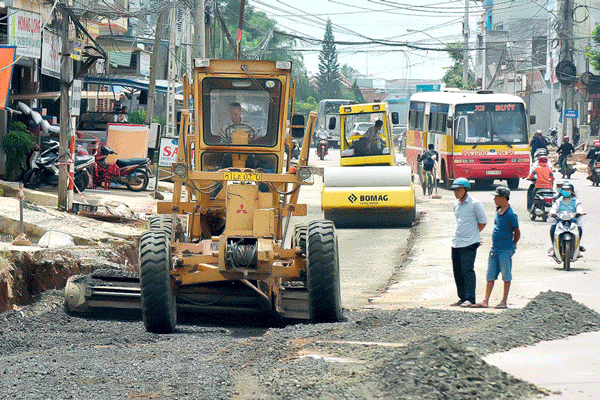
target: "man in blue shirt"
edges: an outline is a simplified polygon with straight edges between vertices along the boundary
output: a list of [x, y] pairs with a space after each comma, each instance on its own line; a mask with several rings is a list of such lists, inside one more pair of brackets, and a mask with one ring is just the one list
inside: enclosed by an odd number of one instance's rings
[[509, 205], [510, 190], [506, 187], [500, 185], [494, 192], [494, 201], [497, 207], [492, 236], [492, 247], [490, 251], [488, 262], [486, 291], [484, 300], [475, 306], [487, 308], [495, 280], [496, 280], [501, 272], [504, 283], [504, 290], [502, 300], [495, 308], [500, 309], [506, 308], [508, 296], [512, 278], [512, 256], [515, 252], [517, 244], [520, 238], [520, 233], [518, 221], [518, 217]]
[[487, 221], [483, 206], [479, 200], [472, 198], [467, 194], [470, 187], [470, 182], [465, 178], [458, 178], [453, 181], [451, 189], [453, 189], [456, 200], [453, 205], [453, 208], [456, 219], [455, 230], [452, 242], [452, 251], [451, 255], [453, 267], [453, 271], [459, 299], [453, 306], [470, 307], [476, 304], [475, 299], [476, 278], [474, 268], [477, 249], [480, 244], [480, 233], [486, 225]]

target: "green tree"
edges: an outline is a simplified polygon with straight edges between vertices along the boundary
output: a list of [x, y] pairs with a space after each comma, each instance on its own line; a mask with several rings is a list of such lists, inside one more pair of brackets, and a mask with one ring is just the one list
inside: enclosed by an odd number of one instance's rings
[[328, 19], [325, 30], [324, 39], [322, 45], [322, 49], [319, 55], [319, 72], [317, 76], [317, 81], [318, 91], [321, 99], [332, 98], [339, 98], [341, 94], [339, 79], [339, 65], [338, 58], [334, 41], [335, 39], [333, 34], [331, 20]]
[[[586, 57], [589, 61], [592, 67], [597, 70], [600, 70], [600, 51], [589, 48], [586, 53]], [[596, 23], [596, 27], [592, 30], [591, 35], [592, 33], [592, 39], [597, 46], [600, 45], [600, 25]]]
[[343, 76], [350, 80], [354, 80], [360, 75], [358, 71], [354, 68], [346, 64], [342, 65], [342, 66], [340, 71]]
[[463, 84], [463, 49], [462, 51], [463, 44], [459, 42], [446, 44], [446, 50], [454, 63], [453, 65], [446, 69], [446, 72], [442, 80], [447, 87], [463, 89], [467, 89], [475, 87], [475, 80], [473, 71], [469, 68], [468, 73], [468, 83], [465, 87]]
[[357, 80], [355, 79], [351, 88], [352, 91], [356, 100], [360, 103], [364, 102], [364, 98], [362, 92], [361, 93], [359, 86], [358, 88]]

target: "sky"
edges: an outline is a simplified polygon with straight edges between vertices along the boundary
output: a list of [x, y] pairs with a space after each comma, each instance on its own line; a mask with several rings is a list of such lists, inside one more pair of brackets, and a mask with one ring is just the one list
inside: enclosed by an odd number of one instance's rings
[[[336, 44], [340, 66], [347, 64], [366, 77], [377, 79], [441, 79], [446, 71], [453, 63], [446, 53], [441, 51], [412, 49], [397, 45], [404, 42], [420, 47], [436, 49], [444, 48], [446, 43], [462, 42], [462, 22], [464, 11], [464, 0], [290, 0], [247, 0], [247, 4], [265, 13], [277, 22], [279, 28], [289, 33], [305, 37], [323, 39], [326, 21], [329, 17], [333, 25], [333, 32], [336, 41], [358, 42], [370, 42], [374, 39], [396, 44], [396, 46], [389, 46], [378, 44], [344, 45]], [[309, 75], [318, 72], [318, 55], [322, 45], [297, 40], [297, 49], [302, 51]], [[481, 7], [470, 0], [469, 26], [472, 40], [476, 37], [477, 22], [481, 16]]]

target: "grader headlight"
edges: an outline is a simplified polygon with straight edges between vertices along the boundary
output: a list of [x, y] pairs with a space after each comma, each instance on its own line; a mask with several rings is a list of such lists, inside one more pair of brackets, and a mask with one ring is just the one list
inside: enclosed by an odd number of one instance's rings
[[172, 167], [172, 170], [174, 174], [178, 177], [182, 179], [185, 179], [187, 175], [188, 168], [186, 164], [182, 163], [174, 163]]
[[301, 181], [305, 182], [309, 181], [312, 177], [312, 168], [307, 166], [303, 166], [299, 168], [298, 173], [298, 177], [299, 177]]

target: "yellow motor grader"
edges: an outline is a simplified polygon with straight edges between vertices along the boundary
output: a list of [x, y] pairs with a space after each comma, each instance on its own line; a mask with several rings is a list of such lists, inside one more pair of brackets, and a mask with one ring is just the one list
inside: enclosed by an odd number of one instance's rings
[[[146, 330], [158, 333], [174, 332], [176, 325], [177, 309], [190, 308], [210, 312], [274, 313], [284, 318], [307, 319], [316, 322], [336, 322], [342, 317], [337, 236], [332, 221], [320, 220], [295, 226], [289, 249], [285, 246], [291, 215], [306, 215], [306, 204], [297, 204], [300, 187], [312, 183], [312, 170], [307, 165], [310, 134], [314, 129], [316, 114], [311, 113], [305, 130], [296, 115], [289, 134], [285, 132], [288, 119], [288, 104], [293, 96], [290, 62], [196, 59], [191, 85], [184, 85], [184, 108], [189, 108], [188, 98], [193, 98], [193, 114], [183, 110], [179, 127], [178, 161], [171, 166], [174, 189], [172, 202], [158, 202], [158, 215], [151, 220], [149, 230], [142, 235], [139, 244], [139, 276], [129, 277], [95, 274], [71, 277], [65, 289], [65, 308], [70, 313], [83, 313], [95, 308], [141, 308]], [[297, 166], [291, 166], [292, 138], [304, 139]]]

